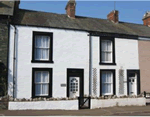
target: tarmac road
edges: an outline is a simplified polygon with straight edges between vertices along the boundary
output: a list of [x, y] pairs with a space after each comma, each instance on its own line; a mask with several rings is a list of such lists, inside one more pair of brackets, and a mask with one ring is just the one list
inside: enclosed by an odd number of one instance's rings
[[120, 116], [150, 116], [150, 106], [127, 106], [125, 107], [114, 107], [108, 108], [94, 109], [90, 109], [74, 110], [19, 110], [15, 111], [14, 109], [14, 111], [6, 110], [0, 110], [0, 116], [53, 116], [51, 115], [60, 116], [60, 115], [67, 116], [103, 116], [107, 115]]

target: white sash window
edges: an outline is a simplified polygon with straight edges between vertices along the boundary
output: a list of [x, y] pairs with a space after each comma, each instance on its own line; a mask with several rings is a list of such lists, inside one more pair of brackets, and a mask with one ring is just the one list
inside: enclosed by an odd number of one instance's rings
[[113, 73], [110, 71], [102, 71], [102, 95], [112, 95], [113, 93]]
[[35, 74], [35, 96], [47, 96], [48, 95], [49, 83], [49, 72], [47, 71], [36, 71]]
[[50, 37], [48, 36], [35, 36], [35, 60], [49, 60], [49, 53], [50, 49], [49, 51], [50, 47]]
[[101, 44], [102, 48], [101, 53], [102, 51], [101, 57], [102, 55], [101, 59], [102, 58], [101, 62], [104, 63], [112, 63], [113, 59], [112, 61], [112, 52], [113, 54], [112, 47], [112, 41], [110, 40], [102, 40]]

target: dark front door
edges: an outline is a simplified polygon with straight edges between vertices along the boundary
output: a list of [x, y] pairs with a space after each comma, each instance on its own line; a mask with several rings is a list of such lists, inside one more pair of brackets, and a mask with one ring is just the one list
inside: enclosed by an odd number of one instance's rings
[[67, 71], [67, 97], [83, 97], [84, 95], [84, 69], [74, 69], [68, 68]]

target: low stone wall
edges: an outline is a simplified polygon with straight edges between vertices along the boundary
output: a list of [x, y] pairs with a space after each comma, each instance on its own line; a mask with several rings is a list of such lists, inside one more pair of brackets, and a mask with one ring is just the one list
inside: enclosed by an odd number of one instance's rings
[[27, 102], [29, 101], [21, 102], [9, 102], [8, 109], [11, 110], [54, 110], [52, 109], [59, 110], [78, 110], [78, 100], [63, 100], [61, 101], [35, 101], [29, 102], [31, 101]]
[[141, 98], [122, 98], [118, 99], [120, 98], [116, 99], [91, 99], [91, 109], [98, 108], [110, 107], [117, 106], [145, 106], [146, 104], [146, 99], [143, 97], [139, 97]]

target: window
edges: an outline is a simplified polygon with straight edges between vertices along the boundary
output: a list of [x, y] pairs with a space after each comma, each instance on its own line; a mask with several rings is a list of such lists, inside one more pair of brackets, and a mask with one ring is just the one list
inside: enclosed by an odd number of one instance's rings
[[71, 88], [70, 86], [71, 90], [70, 88], [71, 92], [76, 93], [78, 90], [78, 83], [77, 78], [76, 80], [75, 78], [71, 80]]
[[52, 95], [52, 69], [50, 68], [33, 68], [33, 71], [32, 75], [33, 73], [32, 88], [32, 97], [41, 97], [39, 96], [44, 97], [42, 96], [47, 97], [51, 97]]
[[102, 73], [102, 93], [105, 94], [112, 94], [113, 86], [113, 80], [112, 77], [113, 79], [112, 72], [111, 71], [107, 71], [109, 72], [105, 71], [103, 72]]
[[32, 62], [46, 62], [53, 63], [52, 57], [53, 55], [53, 35], [52, 33], [38, 32], [33, 32], [33, 43]]
[[104, 64], [109, 65], [115, 65], [115, 53], [114, 44], [115, 46], [114, 42], [114, 38], [112, 37], [101, 37], [100, 40], [100, 64], [102, 65], [106, 65]]
[[115, 70], [100, 70], [100, 95], [114, 95], [115, 93]]
[[112, 41], [108, 40], [102, 40], [102, 52], [101, 50], [102, 54], [102, 62], [107, 63], [112, 63]]
[[48, 91], [49, 85], [48, 87], [49, 83], [49, 72], [47, 71], [36, 71], [35, 74], [35, 96], [48, 95]]

